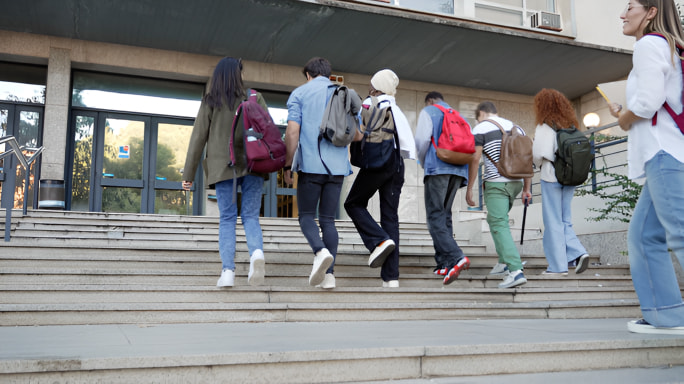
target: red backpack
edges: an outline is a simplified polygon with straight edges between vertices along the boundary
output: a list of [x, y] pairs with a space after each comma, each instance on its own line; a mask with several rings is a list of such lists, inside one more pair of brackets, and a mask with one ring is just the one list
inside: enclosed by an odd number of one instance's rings
[[[676, 114], [666, 101], [663, 106], [667, 111], [670, 115], [682, 134], [684, 134], [684, 110], [681, 114]], [[684, 47], [677, 46], [677, 52], [679, 56], [681, 61], [681, 67], [683, 78], [684, 76], [684, 59], [681, 59], [681, 56], [684, 50]], [[658, 36], [666, 40], [665, 36], [659, 33], [649, 33], [648, 35]], [[652, 124], [654, 127], [657, 123], [657, 111], [652, 120]], [[684, 103], [684, 88], [682, 94], [682, 100]]]
[[436, 144], [433, 136], [431, 139], [435, 148], [438, 159], [449, 164], [460, 165], [469, 164], [472, 159], [475, 152], [475, 141], [469, 124], [462, 118], [458, 112], [451, 108], [446, 108], [437, 104], [432, 104], [444, 113], [441, 133]]
[[230, 148], [231, 166], [234, 166], [236, 162], [233, 142], [234, 134], [241, 116], [244, 123], [244, 144], [247, 168], [250, 172], [263, 173], [271, 173], [281, 169], [285, 166], [286, 148], [280, 130], [274, 123], [270, 115], [257, 101], [257, 94], [256, 90], [248, 89], [249, 97], [238, 106], [233, 123], [230, 141]]

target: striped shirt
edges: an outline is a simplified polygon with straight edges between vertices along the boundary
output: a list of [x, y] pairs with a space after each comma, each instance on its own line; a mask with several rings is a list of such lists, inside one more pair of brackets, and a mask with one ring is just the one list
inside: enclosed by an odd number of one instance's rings
[[[499, 182], [522, 181], [522, 179], [511, 180], [500, 175], [495, 166], [484, 153], [488, 154], [494, 161], [498, 162], [500, 158], [500, 151], [502, 138], [502, 134], [499, 128], [494, 124], [488, 121], [484, 121], [474, 127], [473, 132], [475, 139], [475, 145], [482, 147], [483, 153], [482, 157], [484, 161], [484, 169], [483, 180], [491, 182]], [[505, 131], [510, 131], [513, 126], [512, 122], [497, 116], [490, 116], [489, 118], [499, 123]], [[525, 135], [525, 131], [519, 128], [520, 133]]]

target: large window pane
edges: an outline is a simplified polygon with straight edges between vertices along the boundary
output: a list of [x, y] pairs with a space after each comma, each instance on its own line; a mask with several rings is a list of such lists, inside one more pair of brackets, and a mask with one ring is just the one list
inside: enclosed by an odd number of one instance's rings
[[141, 209], [141, 196], [142, 190], [135, 188], [103, 187], [102, 196], [102, 212], [140, 213]]
[[78, 71], [74, 73], [74, 82], [72, 100], [73, 106], [121, 111], [157, 114], [173, 116], [196, 117], [205, 85], [192, 83], [163, 81], [154, 79], [122, 76]]
[[405, 8], [413, 9], [428, 12], [439, 13], [443, 13], [453, 15], [454, 13], [454, 0], [395, 0], [395, 4]]
[[16, 102], [24, 102], [41, 104], [45, 104], [46, 76], [47, 72], [45, 68], [36, 66], [0, 62], [0, 100]]

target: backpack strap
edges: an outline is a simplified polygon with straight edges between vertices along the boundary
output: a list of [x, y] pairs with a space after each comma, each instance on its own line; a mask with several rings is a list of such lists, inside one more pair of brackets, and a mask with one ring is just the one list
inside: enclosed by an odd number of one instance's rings
[[[684, 115], [684, 110], [681, 115], [676, 114], [666, 101], [663, 106], [676, 124], [680, 116]], [[684, 60], [682, 60], [681, 56], [684, 50], [684, 48], [678, 45], [677, 44], [676, 49], [678, 54], [680, 57], [682, 75], [684, 79]], [[667, 38], [663, 34], [655, 32], [651, 32], [646, 35], [651, 35], [661, 37], [667, 41]], [[655, 126], [657, 123], [657, 117], [658, 113], [657, 110], [652, 119], [652, 126]], [[678, 126], [678, 127], [684, 135], [684, 127]], [[684, 102], [684, 87], [682, 90], [682, 99]]]
[[[319, 132], [318, 141], [318, 146], [319, 158], [329, 176], [332, 176], [332, 173], [326, 164], [322, 157], [321, 146], [321, 142], [323, 139], [323, 135]], [[334, 88], [330, 96], [327, 100], [326, 105], [326, 110], [329, 108], [328, 104], [331, 102], [334, 95], [340, 88], [340, 86], [335, 84], [329, 84], [327, 89]], [[346, 102], [350, 103], [348, 96]], [[324, 119], [326, 119], [325, 112], [324, 113]], [[301, 134], [301, 128], [300, 130], [300, 136]]]
[[[493, 124], [499, 128], [502, 134], [502, 141], [503, 139], [503, 135], [506, 135], [506, 132], [502, 126], [497, 122], [491, 119], [487, 119], [483, 121], [485, 121], [489, 122]], [[496, 165], [498, 163], [497, 162], [493, 160], [493, 158], [484, 150], [484, 146], [483, 148], [483, 152], [485, 155], [490, 161], [491, 162]]]

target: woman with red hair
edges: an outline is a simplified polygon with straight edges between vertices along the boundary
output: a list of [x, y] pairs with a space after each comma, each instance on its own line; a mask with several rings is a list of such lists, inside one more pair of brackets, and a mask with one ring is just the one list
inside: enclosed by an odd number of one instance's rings
[[542, 274], [550, 275], [567, 276], [569, 267], [574, 266], [576, 273], [582, 273], [588, 268], [589, 256], [577, 237], [573, 229], [571, 217], [571, 203], [576, 186], [566, 186], [558, 183], [554, 169], [555, 154], [558, 147], [556, 137], [556, 130], [579, 126], [574, 108], [569, 100], [559, 91], [552, 89], [543, 89], [534, 97], [534, 104], [536, 128], [533, 149], [534, 164], [540, 169], [542, 197], [542, 213], [544, 226], [543, 245], [545, 256], [548, 262], [548, 268]]

